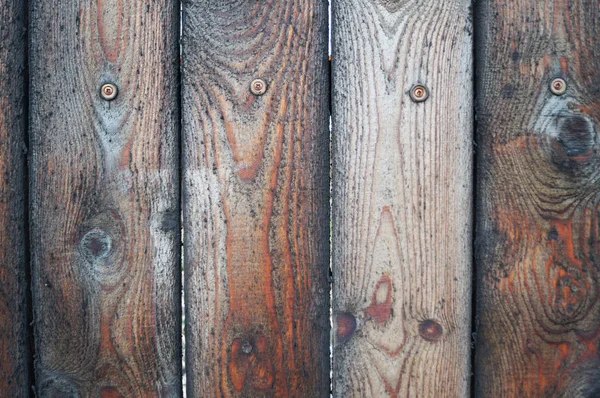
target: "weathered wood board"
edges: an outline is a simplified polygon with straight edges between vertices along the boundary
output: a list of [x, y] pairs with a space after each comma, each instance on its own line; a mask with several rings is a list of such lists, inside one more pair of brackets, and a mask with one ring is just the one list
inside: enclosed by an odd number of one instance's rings
[[[435, 1], [338, 0], [333, 3], [332, 101], [333, 105], [333, 275], [334, 356], [333, 391], [335, 397], [464, 397], [469, 395], [470, 362], [472, 234], [472, 28], [470, 0]], [[429, 98], [422, 102], [413, 102], [409, 94], [413, 86], [423, 84], [429, 91]]]
[[[181, 350], [179, 184], [178, 136], [179, 2], [168, 0], [153, 2], [134, 0], [63, 1], [39, 0], [31, 2], [30, 41], [30, 208], [33, 290], [36, 351], [36, 391], [39, 396], [82, 396], [123, 397], [178, 396], [181, 392]], [[107, 82], [118, 87], [118, 96], [110, 102], [100, 96], [100, 89]]]
[[26, 186], [26, 95], [26, 4], [19, 0], [0, 0], [0, 208], [0, 395], [18, 398], [28, 396], [30, 389], [30, 371], [31, 361], [29, 348], [27, 284]]
[[[506, 1], [494, 0], [479, 3], [476, 14], [478, 30], [477, 96], [478, 141], [477, 224], [476, 256], [478, 267], [478, 315], [475, 394], [484, 397], [600, 397], [600, 362], [598, 346], [600, 342], [600, 239], [600, 158], [598, 153], [600, 112], [600, 2], [587, 0], [576, 2], [542, 0]], [[568, 87], [564, 95], [553, 95], [548, 86], [556, 77], [564, 79]]]
[[[224, 2], [220, 0], [190, 0], [183, 3], [183, 65], [182, 74], [183, 144], [183, 206], [184, 210], [187, 367], [189, 397], [226, 396], [326, 397], [329, 393], [329, 297], [328, 286], [329, 264], [329, 168], [327, 30], [327, 2], [307, 0]], [[250, 91], [251, 81], [261, 78], [266, 84], [266, 93], [256, 96]]]

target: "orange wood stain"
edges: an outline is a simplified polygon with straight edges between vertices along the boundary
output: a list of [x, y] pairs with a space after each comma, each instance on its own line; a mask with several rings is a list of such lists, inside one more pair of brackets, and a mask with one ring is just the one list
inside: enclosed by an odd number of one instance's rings
[[373, 319], [379, 325], [381, 325], [389, 319], [391, 313], [392, 301], [392, 282], [388, 274], [384, 274], [377, 283], [375, 287], [370, 306], [365, 309], [365, 314]]

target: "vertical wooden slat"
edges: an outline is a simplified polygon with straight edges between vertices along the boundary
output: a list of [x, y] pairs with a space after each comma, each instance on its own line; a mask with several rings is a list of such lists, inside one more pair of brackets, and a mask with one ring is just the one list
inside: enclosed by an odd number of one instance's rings
[[30, 389], [30, 357], [27, 313], [26, 284], [26, 253], [27, 245], [26, 232], [25, 164], [26, 142], [26, 103], [25, 98], [26, 76], [25, 72], [26, 36], [26, 3], [19, 0], [0, 0], [0, 395], [19, 398], [28, 396]]
[[[327, 1], [302, 0], [226, 2], [219, 0], [190, 0], [183, 4], [183, 163], [186, 309], [188, 396], [248, 396], [307, 397], [328, 395], [328, 255], [329, 239], [328, 180], [329, 176], [327, 34]], [[257, 96], [250, 93], [250, 83], [258, 77], [269, 85], [265, 94]]]
[[[104, 397], [177, 396], [181, 391], [180, 340], [180, 317], [178, 161], [178, 1], [170, 0], [149, 2], [141, 0], [80, 0], [66, 1], [38, 0], [32, 2], [31, 21], [30, 210], [35, 332], [37, 392], [40, 396], [100, 396]], [[100, 88], [105, 82], [118, 85], [118, 96], [112, 102], [99, 97]]]
[[[477, 12], [478, 98], [478, 183], [476, 256], [478, 269], [478, 324], [476, 366], [476, 395], [486, 397], [600, 397], [600, 237], [600, 23], [600, 4], [596, 1], [528, 0], [489, 0], [480, 2]], [[553, 95], [548, 86], [555, 77], [563, 78], [568, 86], [563, 96]]]
[[[339, 0], [333, 3], [333, 246], [334, 396], [379, 397], [463, 397], [469, 395], [470, 345], [472, 169], [472, 47], [470, 0], [435, 1]], [[417, 83], [425, 84], [431, 94], [425, 102], [413, 102], [408, 93]]]

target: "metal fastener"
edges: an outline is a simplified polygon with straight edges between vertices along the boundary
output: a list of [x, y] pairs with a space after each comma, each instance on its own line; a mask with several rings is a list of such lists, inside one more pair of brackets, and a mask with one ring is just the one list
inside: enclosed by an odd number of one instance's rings
[[429, 92], [426, 86], [421, 84], [416, 84], [418, 85], [413, 86], [410, 91], [409, 94], [410, 94], [410, 98], [415, 102], [422, 102], [426, 100], [429, 96]]
[[253, 95], [258, 96], [263, 95], [267, 90], [267, 84], [264, 80], [260, 79], [255, 79], [251, 82], [250, 86], [250, 90]]
[[118, 91], [117, 86], [111, 83], [107, 83], [102, 86], [100, 92], [101, 97], [105, 100], [110, 101], [116, 98]]
[[243, 341], [241, 349], [243, 353], [248, 354], [250, 354], [252, 351], [252, 345], [247, 341]]
[[560, 78], [555, 78], [551, 81], [550, 86], [550, 90], [553, 94], [558, 96], [562, 95], [566, 92], [567, 86], [566, 82], [564, 79]]

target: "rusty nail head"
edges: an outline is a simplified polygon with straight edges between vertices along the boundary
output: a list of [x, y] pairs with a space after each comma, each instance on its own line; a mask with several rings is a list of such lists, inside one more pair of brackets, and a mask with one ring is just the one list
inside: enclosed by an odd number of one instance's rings
[[111, 83], [105, 83], [101, 88], [100, 93], [102, 98], [108, 101], [115, 99], [118, 93], [118, 89], [117, 89], [116, 85], [115, 85]]
[[558, 96], [562, 95], [566, 92], [567, 86], [567, 85], [565, 80], [561, 78], [555, 78], [551, 81], [550, 86], [550, 90], [554, 95], [558, 95]]
[[250, 86], [250, 90], [253, 95], [259, 96], [264, 94], [267, 90], [267, 83], [262, 79], [255, 79], [251, 82]]
[[429, 92], [426, 86], [421, 84], [417, 84], [412, 87], [410, 91], [410, 95], [411, 99], [415, 102], [422, 102], [426, 100], [429, 96]]

